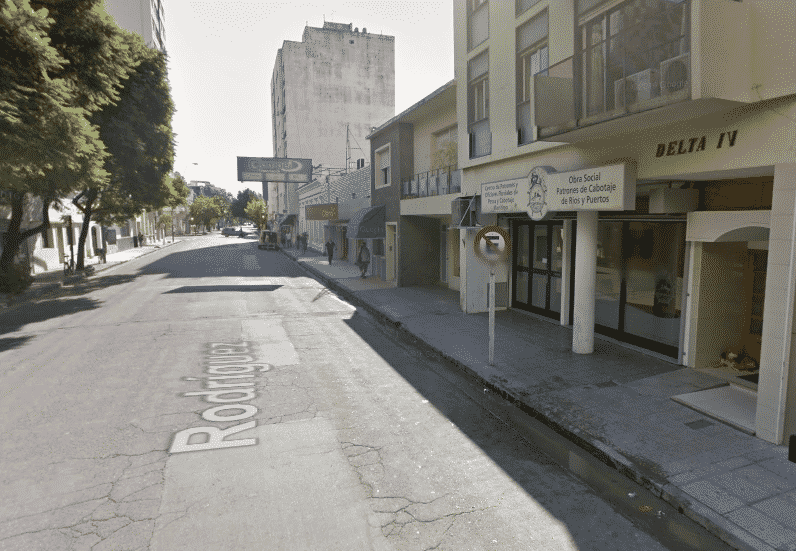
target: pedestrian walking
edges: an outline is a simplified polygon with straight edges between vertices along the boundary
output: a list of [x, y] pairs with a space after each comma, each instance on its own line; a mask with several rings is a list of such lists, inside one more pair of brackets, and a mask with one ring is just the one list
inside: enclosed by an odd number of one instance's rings
[[336, 245], [333, 241], [329, 240], [325, 245], [326, 250], [328, 258], [329, 265], [333, 264], [332, 263], [333, 253], [336, 246]]
[[308, 238], [307, 234], [305, 234], [301, 236], [303, 252], [305, 255], [307, 251], [307, 244]]
[[368, 249], [367, 245], [363, 243], [358, 255], [358, 263], [361, 270], [361, 278], [365, 278], [369, 263], [371, 258], [369, 249]]

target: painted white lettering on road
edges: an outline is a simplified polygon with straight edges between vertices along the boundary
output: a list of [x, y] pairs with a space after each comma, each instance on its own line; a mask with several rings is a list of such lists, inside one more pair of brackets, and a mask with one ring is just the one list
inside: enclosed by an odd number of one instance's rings
[[[266, 372], [273, 368], [272, 364], [261, 362], [257, 363], [254, 357], [250, 353], [250, 343], [245, 342], [240, 344], [220, 343], [210, 343], [207, 355], [207, 365], [205, 372], [212, 376], [198, 378], [186, 376], [185, 381], [203, 381], [204, 390], [182, 393], [184, 397], [201, 396], [205, 402], [223, 405], [212, 407], [202, 412], [202, 418], [207, 421], [223, 423], [247, 419], [259, 412], [256, 406], [242, 403], [256, 398], [257, 394], [254, 388], [245, 388], [255, 386], [255, 382], [239, 380], [254, 378], [257, 372]], [[234, 440], [227, 440], [228, 437], [256, 426], [256, 421], [251, 421], [223, 429], [214, 426], [196, 427], [179, 431], [174, 435], [169, 452], [173, 454], [191, 451], [202, 451], [235, 447], [256, 445], [258, 441], [254, 438]], [[201, 435], [205, 437], [203, 441], [195, 442]]]

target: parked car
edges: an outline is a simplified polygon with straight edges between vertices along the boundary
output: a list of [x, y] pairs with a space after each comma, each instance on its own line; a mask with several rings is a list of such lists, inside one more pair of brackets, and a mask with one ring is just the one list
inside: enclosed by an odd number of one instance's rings
[[227, 236], [233, 236], [244, 237], [246, 234], [242, 227], [240, 230], [233, 227], [227, 227], [222, 229], [222, 235]]
[[265, 250], [279, 250], [278, 240], [278, 236], [277, 232], [272, 231], [268, 230], [261, 230], [260, 233], [258, 248]]

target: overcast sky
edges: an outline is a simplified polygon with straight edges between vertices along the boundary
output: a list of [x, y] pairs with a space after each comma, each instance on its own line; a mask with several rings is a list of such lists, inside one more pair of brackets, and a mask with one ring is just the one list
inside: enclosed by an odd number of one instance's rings
[[[175, 169], [189, 180], [206, 180], [235, 194], [248, 187], [261, 193], [261, 185], [253, 182], [238, 183], [236, 171], [236, 156], [272, 157], [273, 153], [271, 115], [270, 81], [277, 51], [285, 40], [300, 41], [305, 26], [322, 27], [324, 20], [351, 24], [358, 28], [395, 37], [395, 61], [396, 115], [453, 78], [453, 47], [452, 0], [421, 0], [299, 1], [172, 0], [166, 3], [166, 45], [169, 56], [169, 77], [176, 109], [173, 124], [176, 140]], [[385, 121], [372, 121], [376, 126]]]

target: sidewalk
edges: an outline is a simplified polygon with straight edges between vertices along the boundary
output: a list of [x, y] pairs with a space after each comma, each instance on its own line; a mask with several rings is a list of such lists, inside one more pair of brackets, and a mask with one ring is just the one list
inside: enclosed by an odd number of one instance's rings
[[661, 498], [734, 548], [764, 551], [796, 551], [796, 464], [788, 461], [788, 447], [773, 445], [675, 402], [670, 397], [725, 385], [721, 379], [658, 359], [596, 337], [594, 354], [582, 355], [572, 353], [572, 329], [511, 310], [496, 312], [494, 367], [488, 365], [488, 314], [462, 314], [457, 292], [435, 286], [400, 288], [372, 277], [360, 280], [358, 268], [347, 262], [334, 260], [332, 266], [318, 253], [299, 254], [294, 248], [282, 251], [345, 298], [400, 331], [410, 335], [484, 385], [598, 459]]
[[[63, 270], [63, 263], [55, 269], [39, 273], [34, 275], [34, 281], [28, 289], [16, 296], [0, 293], [0, 308], [6, 308], [33, 300], [45, 295], [59, 288], [63, 285], [78, 281], [87, 276], [81, 273], [66, 277]], [[110, 268], [176, 243], [182, 240], [176, 237], [173, 244], [169, 238], [150, 245], [146, 245], [107, 255], [107, 263], [99, 263], [99, 256], [84, 259], [85, 266], [93, 266], [94, 270], [93, 274], [86, 274], [90, 277]]]

